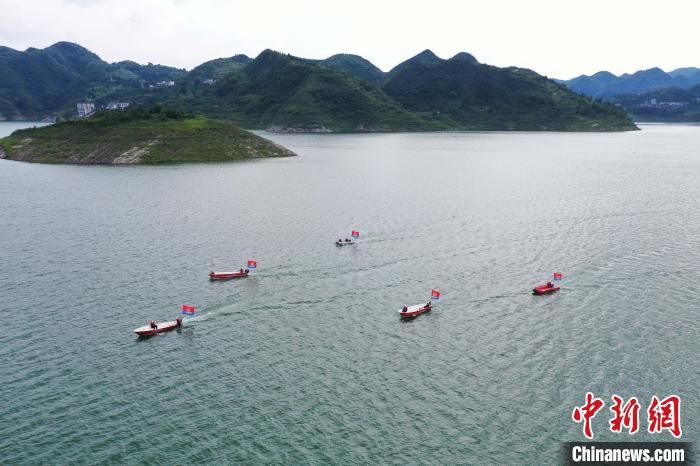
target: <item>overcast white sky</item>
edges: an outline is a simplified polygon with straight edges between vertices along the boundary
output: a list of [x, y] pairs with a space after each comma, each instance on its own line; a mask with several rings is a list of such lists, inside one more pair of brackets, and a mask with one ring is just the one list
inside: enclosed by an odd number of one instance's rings
[[129, 59], [142, 63], [160, 63], [189, 69], [209, 59], [243, 53], [254, 57], [267, 47], [307, 58], [322, 58], [341, 52], [360, 54], [385, 71], [428, 47], [445, 59], [460, 51], [470, 52], [481, 62], [502, 66], [513, 65], [530, 68], [549, 77], [566, 78], [606, 70], [619, 74], [657, 66], [668, 71], [677, 67], [700, 66], [697, 46], [700, 17], [700, 0], [668, 0], [664, 2], [640, 0], [492, 0], [468, 1], [432, 0], [419, 2], [368, 0], [333, 1], [296, 0], [0, 0], [0, 44], [20, 50], [30, 47], [42, 48], [61, 40], [77, 42], [110, 62]]

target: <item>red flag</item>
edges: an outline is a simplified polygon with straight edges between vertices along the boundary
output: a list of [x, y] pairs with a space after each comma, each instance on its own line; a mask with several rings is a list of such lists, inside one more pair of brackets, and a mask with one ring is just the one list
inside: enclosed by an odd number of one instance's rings
[[438, 300], [440, 297], [441, 293], [437, 290], [433, 289], [431, 292], [431, 299]]
[[191, 314], [195, 313], [195, 308], [196, 307], [183, 304], [182, 307], [182, 313], [185, 314]]
[[357, 231], [353, 230], [351, 234], [352, 237], [357, 238], [358, 238], [360, 234], [359, 231]]
[[248, 268], [251, 269], [255, 269], [257, 266], [257, 262], [253, 260], [248, 260], [247, 265]]
[[554, 272], [553, 275], [554, 280], [561, 280], [563, 278], [563, 274], [559, 272]]

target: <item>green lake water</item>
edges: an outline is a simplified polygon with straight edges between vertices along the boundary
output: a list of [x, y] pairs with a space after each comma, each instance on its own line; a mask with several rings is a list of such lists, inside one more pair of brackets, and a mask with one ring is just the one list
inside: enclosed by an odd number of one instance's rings
[[[339, 135], [264, 135], [299, 153], [299, 157], [230, 163], [144, 167], [47, 166], [0, 160], [0, 313], [2, 317], [0, 382], [0, 464], [192, 463], [377, 464], [558, 464], [560, 442], [583, 440], [581, 426], [571, 421], [571, 412], [589, 390], [607, 402], [592, 426], [597, 440], [673, 440], [670, 434], [612, 434], [608, 429], [610, 395], [637, 396], [645, 409], [652, 395], [681, 395], [684, 441], [699, 438], [700, 326], [700, 126], [644, 125], [641, 132], [603, 134], [487, 133]], [[139, 340], [131, 331], [149, 321], [174, 319], [183, 303], [193, 304], [205, 316], [175, 332]], [[443, 297], [431, 313], [403, 323], [396, 314], [399, 307], [427, 301], [431, 288], [440, 288]], [[211, 284], [209, 270], [239, 268], [248, 257], [259, 261], [254, 277]], [[545, 297], [531, 296], [530, 290], [555, 271], [564, 272], [561, 292]], [[332, 242], [359, 229], [361, 244], [337, 249]], [[0, 123], [0, 135], [9, 133], [12, 123]]]

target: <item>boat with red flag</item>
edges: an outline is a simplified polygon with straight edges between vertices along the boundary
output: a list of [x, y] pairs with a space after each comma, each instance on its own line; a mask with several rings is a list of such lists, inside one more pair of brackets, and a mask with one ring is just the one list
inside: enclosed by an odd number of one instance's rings
[[546, 284], [540, 285], [533, 288], [533, 294], [538, 295], [543, 295], [555, 292], [561, 289], [560, 288], [560, 287], [553, 284], [554, 283], [549, 282]]
[[351, 235], [352, 239], [347, 238], [343, 239], [339, 239], [335, 242], [336, 246], [343, 246], [348, 245], [357, 244], [357, 239], [358, 239], [360, 235], [359, 231], [353, 230], [352, 229]]
[[211, 271], [209, 275], [210, 280], [227, 280], [246, 277], [250, 274], [250, 271], [257, 268], [257, 262], [254, 260], [248, 260], [246, 268], [241, 268], [237, 271], [225, 271], [221, 272]]
[[432, 302], [440, 300], [441, 292], [432, 288], [430, 301], [424, 304], [419, 304], [411, 306], [404, 306], [399, 312], [401, 318], [413, 318], [428, 312], [432, 310]]
[[[168, 332], [176, 329], [182, 326], [183, 322], [183, 317], [179, 317], [174, 320], [160, 323], [153, 321], [141, 327], [135, 329], [133, 332], [142, 337], [147, 337], [162, 333]], [[195, 317], [196, 310], [194, 306], [183, 304], [181, 314], [189, 319]]]
[[533, 294], [538, 295], [543, 295], [553, 293], [561, 289], [559, 285], [555, 283], [561, 281], [563, 277], [563, 274], [559, 272], [555, 272], [553, 275], [553, 281], [549, 281], [545, 284], [537, 286], [533, 288]]

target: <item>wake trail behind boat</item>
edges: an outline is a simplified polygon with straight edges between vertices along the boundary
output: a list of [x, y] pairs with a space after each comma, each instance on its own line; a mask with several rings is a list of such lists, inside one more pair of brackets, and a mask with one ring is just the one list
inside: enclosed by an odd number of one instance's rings
[[192, 322], [196, 322], [206, 320], [208, 319], [210, 313], [206, 313], [194, 317], [183, 319], [182, 324], [185, 325]]

